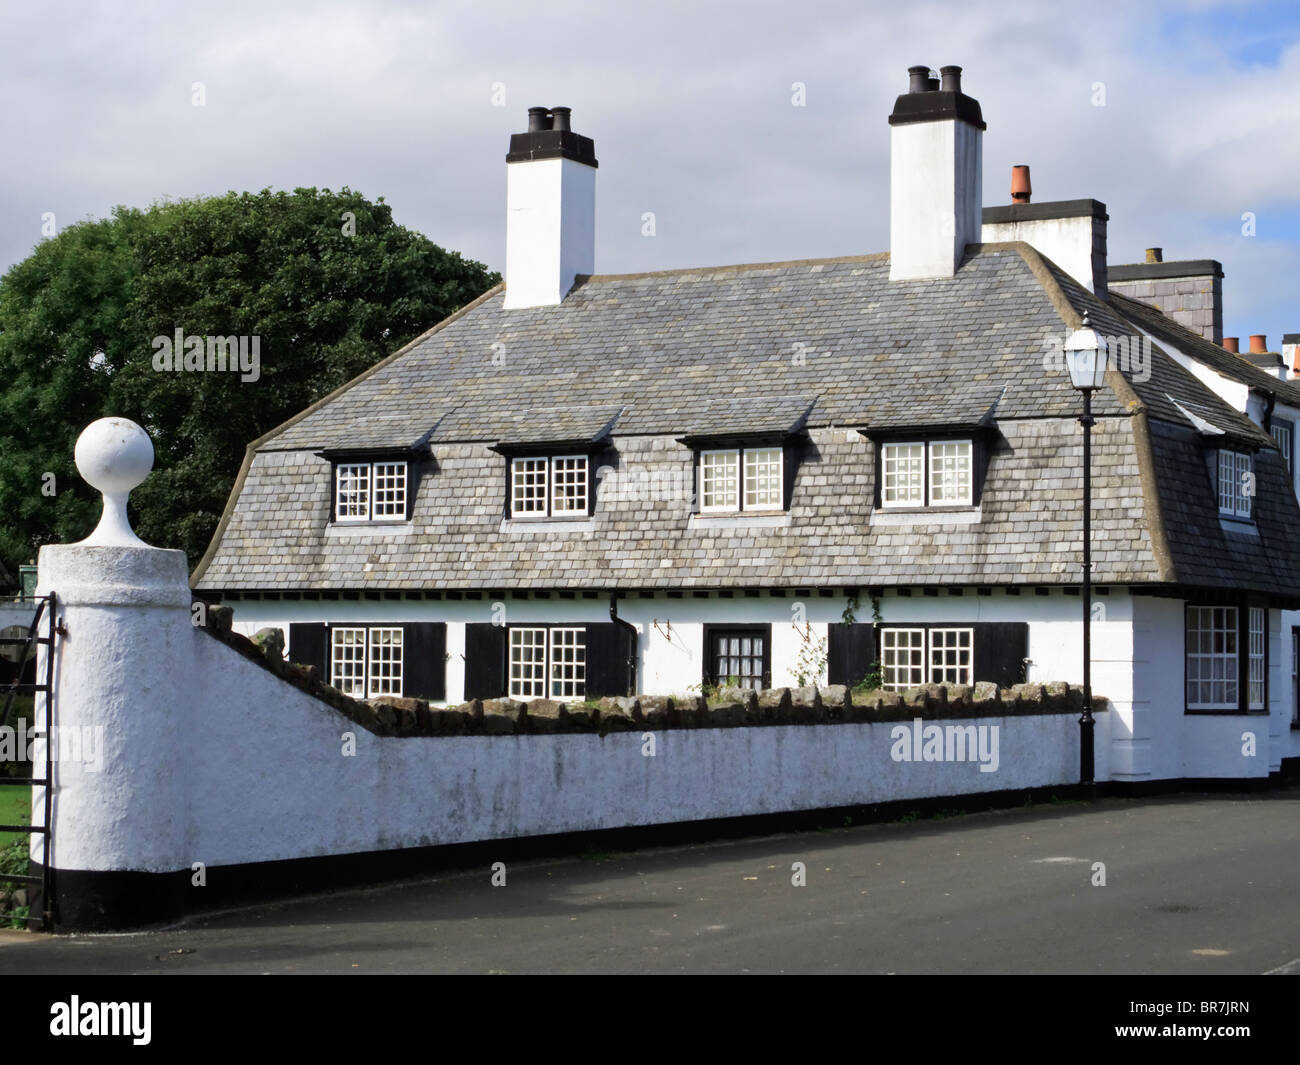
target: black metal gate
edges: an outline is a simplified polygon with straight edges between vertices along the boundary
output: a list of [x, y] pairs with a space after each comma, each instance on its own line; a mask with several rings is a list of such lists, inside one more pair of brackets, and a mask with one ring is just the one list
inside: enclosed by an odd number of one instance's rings
[[[0, 727], [9, 726], [16, 695], [21, 692], [43, 693], [45, 710], [42, 730], [29, 733], [31, 739], [45, 739], [45, 760], [43, 776], [0, 777], [0, 786], [43, 786], [43, 824], [17, 825], [0, 824], [0, 832], [39, 834], [43, 841], [40, 877], [27, 874], [0, 874], [0, 881], [26, 884], [30, 888], [40, 886], [40, 915], [31, 907], [28, 922], [33, 931], [53, 928], [55, 914], [51, 852], [51, 817], [53, 786], [54, 745], [57, 741], [57, 733], [54, 729], [54, 701], [52, 697], [55, 640], [58, 630], [55, 615], [55, 595], [23, 597], [35, 605], [34, 617], [25, 636], [8, 637], [0, 636], [0, 646], [21, 646], [16, 681], [0, 688]], [[44, 677], [27, 683], [23, 679], [27, 663], [38, 646], [46, 647]], [[35, 699], [33, 699], [33, 718], [35, 718]], [[45, 636], [38, 635], [43, 627]]]

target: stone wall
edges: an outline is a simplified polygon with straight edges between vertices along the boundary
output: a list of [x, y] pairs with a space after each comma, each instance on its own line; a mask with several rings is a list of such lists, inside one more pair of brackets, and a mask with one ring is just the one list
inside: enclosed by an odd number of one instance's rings
[[[550, 700], [477, 699], [444, 708], [419, 699], [393, 697], [358, 701], [322, 681], [316, 668], [287, 662], [282, 659], [283, 635], [274, 629], [261, 630], [253, 640], [231, 630], [231, 608], [208, 607], [206, 632], [299, 689], [322, 700], [350, 720], [377, 736], [444, 736], [621, 732], [625, 731], [911, 721], [915, 718], [978, 718], [1081, 712], [1083, 689], [1063, 682], [1022, 684], [1002, 689], [989, 682], [967, 685], [926, 685], [902, 691], [850, 689], [843, 685], [810, 686], [759, 691], [725, 688], [711, 696], [698, 695], [617, 697], [568, 703]], [[1093, 697], [1096, 711], [1109, 705], [1103, 697]]]

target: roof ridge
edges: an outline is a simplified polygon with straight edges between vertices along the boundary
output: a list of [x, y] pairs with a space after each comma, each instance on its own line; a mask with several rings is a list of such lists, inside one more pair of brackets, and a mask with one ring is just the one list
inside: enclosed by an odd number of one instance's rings
[[749, 270], [859, 262], [868, 262], [888, 260], [890, 252], [881, 252], [834, 257], [799, 259], [776, 261], [688, 267], [615, 274], [576, 274], [574, 290], [584, 284], [657, 277], [680, 276], [695, 274], [713, 274], [721, 272], [739, 272]]

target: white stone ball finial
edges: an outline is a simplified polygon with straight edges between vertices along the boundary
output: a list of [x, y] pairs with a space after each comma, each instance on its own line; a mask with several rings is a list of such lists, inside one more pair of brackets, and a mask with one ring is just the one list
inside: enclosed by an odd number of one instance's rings
[[148, 547], [134, 534], [127, 517], [126, 504], [130, 492], [145, 480], [154, 465], [154, 451], [150, 438], [141, 427], [129, 419], [110, 417], [97, 420], [82, 430], [75, 447], [75, 459], [78, 470], [85, 481], [103, 494], [103, 511], [101, 519], [93, 533], [80, 543], [86, 546], [119, 546]]

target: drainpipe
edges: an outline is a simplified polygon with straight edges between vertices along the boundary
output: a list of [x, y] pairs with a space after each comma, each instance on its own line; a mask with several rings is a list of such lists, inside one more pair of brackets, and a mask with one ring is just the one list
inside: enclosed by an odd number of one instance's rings
[[619, 594], [616, 590], [611, 592], [610, 598], [609, 613], [612, 622], [628, 632], [631, 640], [631, 654], [628, 660], [628, 681], [626, 695], [631, 696], [636, 695], [636, 666], [639, 638], [639, 633], [635, 626], [618, 616], [617, 609], [617, 602]]
[[1276, 394], [1271, 391], [1267, 393], [1267, 402], [1264, 414], [1263, 425], [1264, 432], [1271, 435], [1271, 424], [1276, 398]]

